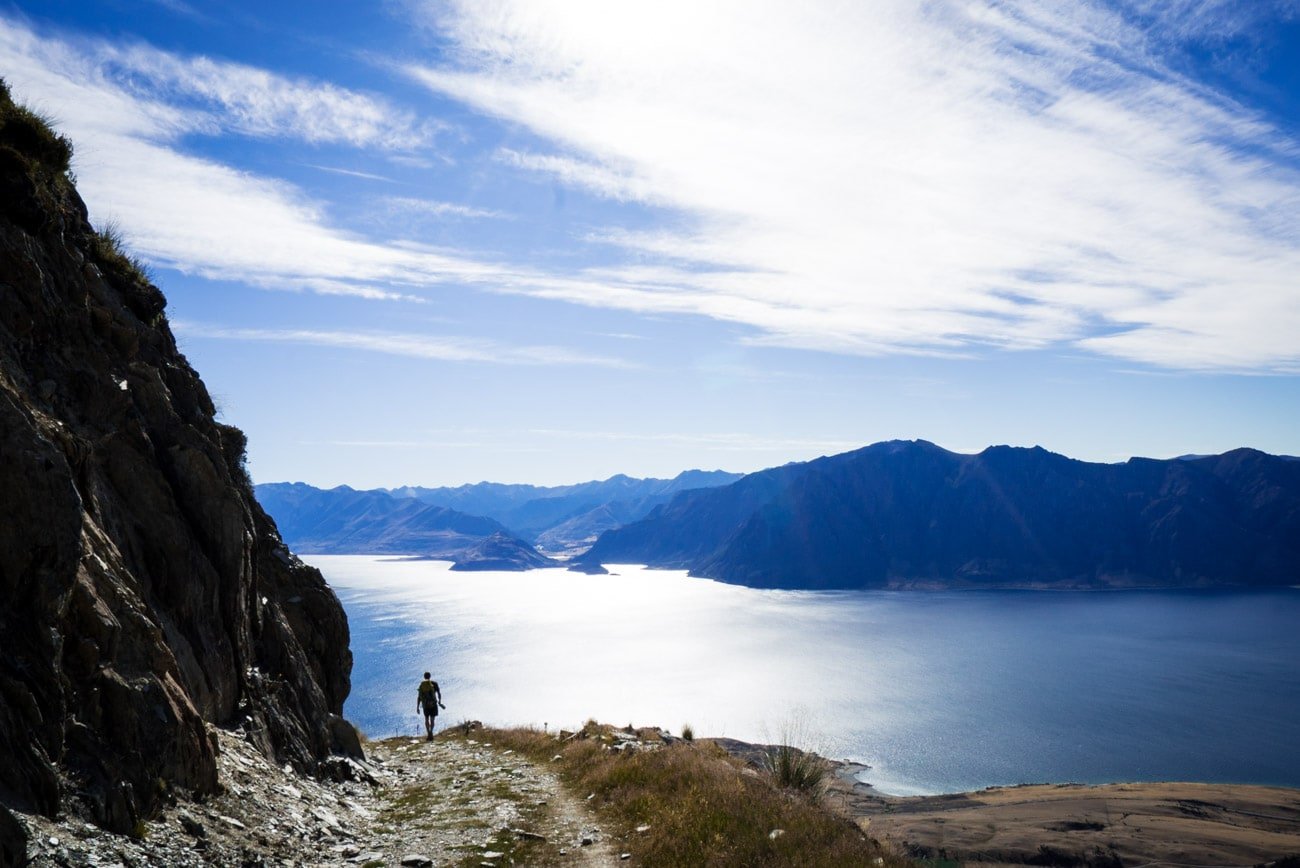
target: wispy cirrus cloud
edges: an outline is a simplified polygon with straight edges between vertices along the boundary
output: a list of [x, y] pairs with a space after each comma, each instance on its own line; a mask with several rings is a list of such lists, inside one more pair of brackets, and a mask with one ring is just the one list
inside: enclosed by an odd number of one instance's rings
[[1265, 33], [1272, 21], [1300, 18], [1300, 4], [1293, 0], [1256, 0], [1250, 3], [1241, 3], [1234, 0], [1126, 0], [1122, 6], [1124, 12], [1144, 23], [1155, 23], [1165, 40], [1184, 39], [1200, 39], [1216, 41], [1237, 37], [1245, 33], [1257, 33], [1262, 28]]
[[[1300, 301], [1292, 276], [1300, 271], [1300, 147], [1259, 116], [1177, 75], [1150, 49], [1154, 37], [1133, 22], [1157, 20], [1167, 40], [1181, 32], [1141, 0], [1045, 5], [1018, 1], [914, 3], [890, 0], [868, 6], [775, 3], [756, 15], [745, 4], [669, 2], [647, 6], [496, 0], [443, 6], [432, 18], [456, 53], [454, 62], [406, 68], [428, 88], [535, 132], [552, 147], [497, 149], [496, 164], [655, 210], [659, 229], [606, 228], [589, 236], [623, 253], [624, 264], [541, 266], [346, 231], [297, 186], [186, 152], [187, 137], [229, 134], [366, 148], [397, 164], [425, 162], [439, 125], [376, 96], [234, 63], [36, 32], [22, 22], [0, 17], [0, 62], [21, 96], [52, 113], [77, 144], [80, 184], [98, 219], [117, 218], [146, 258], [189, 273], [272, 288], [393, 300], [422, 300], [447, 283], [639, 313], [701, 316], [742, 325], [746, 343], [858, 354], [917, 353], [965, 356], [991, 348], [1073, 347], [1171, 369], [1285, 371], [1300, 370]], [[502, 217], [468, 205], [398, 196], [395, 204], [438, 218]], [[1211, 2], [1186, 7], [1200, 34], [1229, 12]]]
[[439, 218], [492, 219], [511, 219], [511, 215], [496, 210], [473, 207], [458, 203], [401, 196], [383, 197], [381, 204], [389, 211], [410, 214], [420, 214]]
[[357, 350], [434, 361], [520, 365], [553, 365], [633, 368], [633, 364], [622, 359], [579, 352], [556, 346], [510, 344], [498, 341], [449, 336], [375, 331], [349, 331], [325, 329], [285, 329], [233, 328], [187, 321], [172, 322], [173, 331], [184, 338], [296, 344]]
[[[1256, 114], [1179, 75], [1150, 50], [1153, 36], [1136, 25], [1144, 4], [992, 2], [764, 3], [671, 1], [652, 4], [463, 0], [427, 8], [430, 22], [460, 50], [454, 63], [408, 66], [407, 73], [433, 91], [532, 130], [554, 148], [499, 152], [505, 163], [607, 196], [671, 210], [671, 229], [608, 234], [610, 239], [657, 267], [587, 272], [589, 280], [541, 288], [543, 294], [585, 304], [702, 315], [753, 326], [761, 343], [845, 352], [944, 352], [1073, 344], [1100, 353], [1178, 369], [1300, 369], [1300, 182], [1296, 144]], [[1220, 3], [1195, 5], [1199, 33], [1227, 12]]]
[[310, 168], [333, 174], [387, 183], [397, 183], [394, 179], [381, 175], [373, 173], [331, 166], [316, 164], [303, 164]]
[[[134, 86], [114, 64], [126, 52], [103, 42], [39, 34], [24, 23], [0, 16], [0, 66], [18, 96], [51, 114], [61, 130], [75, 142], [78, 185], [97, 220], [113, 219], [124, 229], [134, 250], [156, 264], [214, 280], [237, 281], [262, 288], [393, 301], [421, 301], [444, 285], [455, 284], [484, 290], [584, 302], [598, 292], [600, 276], [556, 274], [494, 260], [475, 251], [439, 249], [408, 240], [370, 237], [340, 228], [329, 219], [329, 209], [287, 181], [254, 174], [184, 150], [186, 136], [242, 127], [241, 113], [221, 114], [220, 105], [197, 109], [159, 88]], [[328, 138], [327, 131], [346, 128], [357, 111], [333, 86], [323, 85], [318, 99], [301, 95], [310, 82], [276, 84], [296, 94], [300, 104], [344, 108], [333, 120], [318, 119], [311, 132], [294, 125], [299, 111], [263, 112], [254, 127], [260, 129], [278, 117], [276, 137]], [[393, 207], [444, 217], [505, 217], [498, 212], [413, 197], [396, 197]], [[361, 147], [377, 138], [364, 130], [339, 143]], [[645, 296], [652, 309], [660, 308], [655, 297]], [[190, 62], [176, 57], [174, 64], [187, 69]]]
[[207, 23], [211, 22], [211, 18], [183, 0], [147, 0], [152, 4], [175, 14], [198, 22]]
[[406, 151], [429, 146], [441, 125], [395, 106], [382, 97], [359, 93], [325, 82], [285, 76], [261, 68], [203, 57], [184, 57], [143, 44], [120, 46], [101, 41], [87, 41], [81, 45], [86, 61], [142, 98], [162, 100], [201, 112], [202, 126], [213, 132], [230, 131], [256, 137], [299, 139], [311, 144], [332, 143]]
[[[365, 120], [385, 106], [333, 86], [281, 79], [243, 67], [180, 59], [151, 49], [119, 49], [98, 40], [75, 41], [37, 33], [22, 22], [0, 17], [0, 65], [17, 95], [50, 113], [75, 143], [78, 185], [97, 220], [114, 219], [124, 228], [134, 249], [156, 264], [213, 279], [240, 281], [266, 288], [386, 300], [419, 300], [422, 292], [449, 283], [520, 282], [525, 273], [474, 258], [412, 244], [367, 238], [332, 225], [325, 207], [286, 181], [257, 175], [183, 150], [185, 136], [226, 129], [374, 147], [420, 138], [409, 118], [396, 111], [393, 124]], [[274, 105], [255, 110], [214, 81], [228, 72], [234, 82], [250, 76]], [[197, 109], [162, 86], [169, 83], [184, 91], [213, 92], [211, 105]], [[144, 76], [147, 86], [120, 75], [121, 64], [147, 71], [151, 63], [167, 72]], [[307, 128], [297, 122], [309, 106], [320, 111]], [[197, 81], [178, 86], [183, 70], [199, 69]]]

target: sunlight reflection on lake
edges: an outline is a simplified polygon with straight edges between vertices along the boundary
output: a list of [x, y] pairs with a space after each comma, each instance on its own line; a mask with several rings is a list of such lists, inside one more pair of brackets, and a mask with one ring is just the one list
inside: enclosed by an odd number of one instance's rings
[[793, 716], [805, 719], [822, 753], [869, 763], [865, 779], [892, 793], [949, 791], [1018, 782], [1185, 779], [1300, 785], [1300, 594], [1292, 590], [1252, 593], [1140, 592], [829, 593], [762, 591], [633, 566], [611, 566], [611, 576], [588, 576], [557, 569], [521, 573], [451, 572], [447, 563], [358, 556], [310, 556], [342, 598], [349, 615], [356, 664], [346, 714], [371, 736], [416, 732], [415, 686], [425, 668], [434, 671], [448, 704], [440, 726], [465, 720], [571, 728], [588, 719], [679, 729], [688, 721], [698, 734], [758, 741], [775, 739]]

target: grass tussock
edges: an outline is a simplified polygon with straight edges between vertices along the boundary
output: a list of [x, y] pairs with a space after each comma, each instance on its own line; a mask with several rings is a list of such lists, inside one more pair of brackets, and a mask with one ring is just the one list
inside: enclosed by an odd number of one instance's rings
[[786, 743], [768, 747], [765, 753], [765, 767], [779, 787], [803, 793], [815, 801], [824, 793], [830, 769], [826, 761], [815, 754], [805, 752]]
[[30, 108], [13, 101], [7, 84], [0, 78], [0, 145], [7, 147], [30, 163], [57, 174], [66, 173], [69, 169], [73, 151], [72, 144], [66, 137], [55, 132], [50, 119]]
[[886, 866], [891, 867], [911, 864], [883, 850], [850, 822], [827, 811], [799, 793], [776, 785], [774, 780], [750, 768], [707, 740], [677, 741], [648, 750], [614, 751], [610, 727], [588, 725], [580, 733], [555, 735], [529, 729], [493, 730], [485, 733], [493, 744], [507, 747], [558, 768], [562, 780], [581, 799], [591, 793], [590, 803], [622, 837], [616, 847], [631, 854], [637, 864], [661, 866]]
[[146, 286], [152, 283], [151, 277], [146, 264], [138, 258], [128, 253], [123, 234], [117, 224], [111, 221], [106, 223], [94, 232], [90, 245], [90, 253], [106, 272], [122, 281], [135, 285]]

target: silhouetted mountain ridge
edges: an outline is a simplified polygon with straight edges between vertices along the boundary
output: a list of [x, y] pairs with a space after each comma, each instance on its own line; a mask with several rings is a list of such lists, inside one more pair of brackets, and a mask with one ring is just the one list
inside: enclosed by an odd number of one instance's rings
[[736, 481], [741, 475], [717, 471], [688, 470], [671, 479], [637, 479], [620, 474], [605, 480], [551, 487], [486, 482], [449, 488], [404, 487], [395, 489], [356, 490], [346, 485], [324, 490], [302, 483], [265, 483], [255, 487], [264, 508], [275, 517], [285, 538], [296, 550], [308, 553], [379, 553], [406, 554], [455, 559], [494, 533], [506, 533], [530, 548], [533, 542], [550, 552], [572, 552], [586, 549], [602, 531], [639, 519], [681, 490]]
[[[428, 488], [410, 486], [389, 490], [395, 497], [411, 497], [422, 501], [472, 514], [492, 517], [519, 535], [532, 540], [564, 523], [609, 505], [614, 513], [640, 518], [657, 504], [666, 502], [679, 491], [727, 484], [738, 480], [742, 475], [720, 471], [687, 470], [670, 479], [638, 478], [617, 474], [606, 479], [559, 486], [542, 486], [485, 482], [454, 487]], [[599, 515], [594, 513], [583, 528], [588, 530]], [[573, 539], [554, 540], [562, 546], [573, 544]]]
[[759, 587], [812, 588], [918, 587], [1174, 587], [1278, 585], [1300, 583], [1300, 462], [1243, 448], [1217, 456], [1164, 460], [1136, 458], [1121, 464], [1089, 464], [1036, 448], [991, 447], [976, 455], [955, 454], [924, 441], [889, 441], [839, 455], [754, 473], [726, 487], [682, 493], [641, 520], [602, 535], [579, 564], [634, 562], [690, 570], [693, 574]]
[[275, 483], [257, 486], [257, 495], [264, 508], [276, 518], [285, 541], [298, 552], [329, 554], [347, 553], [397, 554], [454, 559], [486, 538], [499, 534], [509, 536], [507, 529], [493, 519], [472, 515], [406, 498], [394, 498], [381, 491], [359, 491], [346, 486], [323, 490], [301, 483]]

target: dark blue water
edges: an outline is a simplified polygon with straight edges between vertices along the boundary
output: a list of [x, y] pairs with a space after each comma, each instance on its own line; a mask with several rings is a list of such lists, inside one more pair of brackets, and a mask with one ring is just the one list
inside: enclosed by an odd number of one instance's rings
[[1006, 592], [833, 594], [759, 591], [637, 568], [617, 568], [618, 577], [590, 577], [554, 570], [515, 574], [457, 574], [440, 565], [347, 557], [314, 557], [349, 609], [356, 663], [347, 714], [373, 736], [416, 731], [415, 686], [424, 668], [437, 672], [449, 705], [443, 724], [473, 718], [496, 723], [571, 726], [588, 718], [677, 729], [688, 721], [698, 734], [773, 740], [793, 725], [813, 749], [872, 765], [863, 778], [894, 793], [956, 791], [1001, 784], [1072, 781], [1188, 780], [1300, 786], [1300, 592]]

